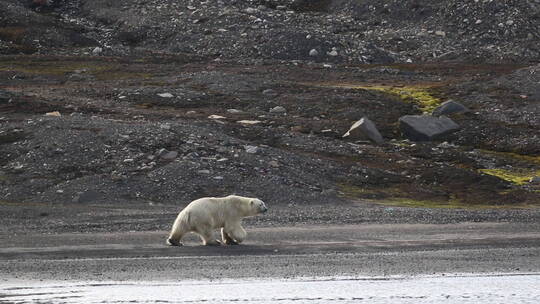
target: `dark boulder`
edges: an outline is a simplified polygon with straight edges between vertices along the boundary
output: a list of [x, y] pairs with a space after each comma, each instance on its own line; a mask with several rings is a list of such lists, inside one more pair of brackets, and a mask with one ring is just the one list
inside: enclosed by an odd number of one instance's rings
[[457, 113], [465, 112], [469, 111], [469, 109], [460, 103], [457, 102], [452, 100], [449, 100], [443, 103], [435, 109], [434, 110], [432, 115], [435, 116], [447, 115]]
[[399, 127], [404, 136], [413, 141], [429, 141], [438, 139], [459, 129], [459, 125], [449, 118], [444, 116], [437, 117], [426, 115], [407, 115], [399, 118]]

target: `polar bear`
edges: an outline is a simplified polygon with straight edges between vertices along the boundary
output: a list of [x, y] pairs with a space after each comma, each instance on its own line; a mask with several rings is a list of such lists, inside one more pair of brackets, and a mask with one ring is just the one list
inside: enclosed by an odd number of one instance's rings
[[184, 235], [190, 232], [194, 232], [200, 235], [204, 245], [220, 245], [221, 242], [213, 238], [213, 229], [221, 228], [222, 243], [229, 245], [235, 245], [241, 243], [245, 238], [247, 234], [241, 225], [242, 218], [261, 214], [267, 211], [267, 207], [261, 199], [230, 195], [226, 197], [207, 197], [194, 200], [179, 213], [174, 223], [170, 234], [167, 240], [167, 244], [173, 246], [182, 246], [181, 240]]

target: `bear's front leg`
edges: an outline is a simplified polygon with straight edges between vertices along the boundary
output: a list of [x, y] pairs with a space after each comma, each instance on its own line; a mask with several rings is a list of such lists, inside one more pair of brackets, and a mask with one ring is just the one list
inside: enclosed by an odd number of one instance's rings
[[221, 231], [222, 238], [222, 242], [227, 245], [237, 245], [240, 244], [233, 239], [226, 233], [224, 228], [222, 228]]
[[240, 224], [235, 224], [237, 225], [233, 225], [224, 227], [225, 230], [224, 230], [227, 235], [228, 236], [234, 240], [237, 244], [241, 243], [246, 237], [247, 233]]
[[207, 231], [203, 231], [199, 232], [200, 235], [204, 245], [209, 246], [220, 246], [221, 244], [221, 242], [215, 239], [214, 240], [213, 234], [211, 230]]

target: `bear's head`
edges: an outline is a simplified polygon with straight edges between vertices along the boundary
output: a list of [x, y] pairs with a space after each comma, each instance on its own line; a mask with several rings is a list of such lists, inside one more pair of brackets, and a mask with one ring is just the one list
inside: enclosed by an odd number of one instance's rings
[[251, 199], [250, 199], [249, 203], [252, 211], [254, 212], [254, 215], [265, 213], [268, 209], [263, 201], [259, 199], [255, 198]]

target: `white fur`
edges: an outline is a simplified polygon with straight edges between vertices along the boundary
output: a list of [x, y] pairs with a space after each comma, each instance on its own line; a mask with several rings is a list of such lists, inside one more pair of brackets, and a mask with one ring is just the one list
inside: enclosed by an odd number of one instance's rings
[[198, 199], [192, 202], [179, 213], [173, 225], [171, 232], [167, 241], [168, 245], [182, 245], [181, 240], [184, 235], [190, 232], [196, 233], [200, 235], [204, 245], [219, 245], [220, 242], [214, 239], [212, 235], [215, 229], [221, 228], [222, 240], [224, 244], [237, 244], [242, 242], [245, 238], [247, 234], [241, 225], [242, 218], [261, 214], [267, 210], [265, 203], [257, 198], [252, 198], [233, 195], [225, 197], [207, 197]]

